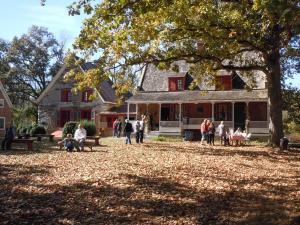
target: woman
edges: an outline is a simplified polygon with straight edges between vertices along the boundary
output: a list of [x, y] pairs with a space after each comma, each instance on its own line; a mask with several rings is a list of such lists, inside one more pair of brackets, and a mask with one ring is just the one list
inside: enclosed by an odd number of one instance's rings
[[204, 139], [205, 141], [206, 135], [206, 125], [207, 121], [208, 120], [204, 119], [200, 126], [201, 134], [201, 144], [202, 146]]
[[208, 129], [208, 144], [213, 145], [214, 145], [215, 128], [213, 122], [210, 122]]

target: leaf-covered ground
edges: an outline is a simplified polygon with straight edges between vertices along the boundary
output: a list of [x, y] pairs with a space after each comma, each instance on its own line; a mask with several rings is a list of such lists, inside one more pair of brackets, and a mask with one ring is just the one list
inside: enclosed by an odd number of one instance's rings
[[53, 146], [42, 147], [36, 152], [19, 151], [1, 152], [0, 157], [0, 224], [154, 224], [284, 224], [300, 224], [300, 152], [279, 152], [262, 146], [238, 147], [214, 147], [202, 146], [197, 142], [147, 142], [141, 145], [126, 146], [119, 140], [106, 139], [102, 141], [102, 146], [96, 148], [95, 152], [79, 152], [69, 153], [59, 150]]

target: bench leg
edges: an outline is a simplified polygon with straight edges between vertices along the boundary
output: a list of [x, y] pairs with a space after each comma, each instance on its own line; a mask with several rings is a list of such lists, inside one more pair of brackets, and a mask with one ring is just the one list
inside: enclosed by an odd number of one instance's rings
[[33, 146], [31, 142], [28, 142], [27, 147], [29, 148], [27, 149], [31, 151], [32, 149], [33, 151]]

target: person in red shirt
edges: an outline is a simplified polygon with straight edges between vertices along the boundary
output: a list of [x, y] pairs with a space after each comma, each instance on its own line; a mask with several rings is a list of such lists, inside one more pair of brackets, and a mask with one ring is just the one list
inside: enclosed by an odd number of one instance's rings
[[117, 137], [118, 133], [118, 125], [119, 121], [117, 117], [113, 123], [113, 137]]

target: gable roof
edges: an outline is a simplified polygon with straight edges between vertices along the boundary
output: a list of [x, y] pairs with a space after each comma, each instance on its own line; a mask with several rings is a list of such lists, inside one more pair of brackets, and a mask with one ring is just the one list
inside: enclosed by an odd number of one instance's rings
[[171, 70], [161, 70], [157, 68], [154, 64], [150, 64], [146, 66], [142, 74], [141, 80], [139, 85], [139, 89], [142, 91], [168, 91], [169, 84], [168, 83], [168, 79], [173, 77], [175, 78], [186, 77], [186, 83], [190, 83], [193, 79], [188, 73], [188, 71], [190, 67], [191, 66], [184, 61], [182, 59], [181, 61], [177, 61], [172, 64], [173, 65], [177, 65], [178, 67], [178, 72]]
[[[114, 103], [117, 99], [115, 92], [112, 86], [113, 83], [109, 80], [108, 81], [104, 81], [99, 85], [99, 89], [95, 88], [99, 96], [103, 102]], [[57, 73], [36, 101], [36, 102], [38, 105], [41, 101], [52, 88], [59, 79], [64, 73], [67, 67], [65, 64], [64, 64], [60, 70]], [[83, 71], [84, 72], [96, 67], [96, 65], [90, 62], [86, 63], [80, 67]]]
[[6, 92], [2, 83], [0, 79], [0, 89], [3, 96], [9, 107], [10, 108], [14, 107], [13, 106], [13, 105], [9, 97]]

